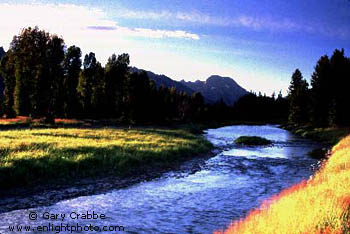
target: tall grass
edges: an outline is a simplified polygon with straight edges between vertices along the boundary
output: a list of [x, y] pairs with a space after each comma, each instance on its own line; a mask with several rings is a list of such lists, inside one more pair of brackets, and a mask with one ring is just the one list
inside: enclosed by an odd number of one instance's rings
[[208, 152], [211, 147], [210, 143], [203, 138], [182, 130], [148, 129], [116, 129], [110, 128], [94, 129], [62, 128], [60, 129], [29, 129], [0, 131], [0, 189], [25, 185], [48, 180], [69, 179], [77, 177], [92, 176], [103, 173], [114, 173], [124, 175], [130, 173], [138, 173], [144, 169], [156, 166], [160, 167], [195, 154]]
[[326, 233], [350, 233], [350, 135], [340, 141], [332, 150], [330, 158], [323, 164], [321, 168], [310, 180], [302, 182], [290, 188], [283, 191], [276, 196], [264, 202], [258, 209], [251, 211], [247, 217], [241, 220], [233, 222], [223, 234], [236, 233], [256, 234], [273, 233], [280, 234], [289, 233], [319, 233], [317, 234]]

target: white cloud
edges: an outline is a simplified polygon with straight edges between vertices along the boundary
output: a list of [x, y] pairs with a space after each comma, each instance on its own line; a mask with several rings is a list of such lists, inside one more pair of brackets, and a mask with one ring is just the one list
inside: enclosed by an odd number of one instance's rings
[[230, 17], [213, 16], [196, 11], [188, 12], [177, 12], [163, 11], [159, 12], [147, 11], [135, 11], [124, 9], [120, 12], [119, 17], [123, 18], [140, 19], [171, 21], [197, 24], [202, 25], [209, 25], [225, 27], [242, 27], [257, 31], [266, 30], [276, 32], [304, 32], [312, 34], [319, 34], [330, 37], [336, 37], [342, 39], [350, 39], [350, 32], [347, 28], [335, 27], [326, 23], [320, 24], [320, 22], [303, 22], [301, 23], [289, 18], [283, 18], [271, 16], [256, 16], [254, 17], [246, 14], [242, 14]]
[[111, 31], [115, 31], [119, 34], [127, 36], [141, 37], [152, 38], [173, 38], [199, 40], [200, 38], [197, 34], [189, 33], [185, 31], [181, 30], [173, 30], [175, 31], [167, 30], [156, 30], [144, 28], [138, 28], [132, 29], [125, 27], [115, 26], [117, 27], [99, 26], [91, 26], [87, 28], [94, 30]]
[[160, 19], [169, 18], [173, 17], [173, 14], [169, 11], [164, 11], [166, 10], [156, 12], [148, 11], [135, 11], [124, 9], [123, 9], [117, 14], [124, 18], [141, 19], [153, 19], [155, 20]]
[[[98, 44], [107, 43], [105, 44], [116, 43], [125, 40], [125, 36], [157, 38], [174, 38], [199, 40], [199, 35], [179, 30], [174, 31], [166, 30], [156, 30], [144, 28], [138, 28], [134, 29], [126, 27], [119, 26], [118, 23], [108, 18], [106, 14], [103, 10], [96, 8], [92, 8], [71, 4], [8, 4], [0, 3], [1, 14], [0, 27], [0, 43], [7, 47], [12, 39], [13, 36], [18, 34], [22, 28], [38, 26], [40, 28], [64, 37], [64, 39], [70, 43], [78, 43], [83, 41], [82, 45], [87, 43]], [[95, 41], [100, 39], [100, 43]]]
[[136, 28], [135, 30], [131, 30], [131, 33], [137, 35], [137, 36], [141, 36], [155, 38], [163, 38], [167, 37], [174, 38], [187, 38], [195, 40], [199, 40], [199, 36], [196, 34], [189, 33], [181, 30], [172, 31], [164, 30], [154, 30], [142, 28]]

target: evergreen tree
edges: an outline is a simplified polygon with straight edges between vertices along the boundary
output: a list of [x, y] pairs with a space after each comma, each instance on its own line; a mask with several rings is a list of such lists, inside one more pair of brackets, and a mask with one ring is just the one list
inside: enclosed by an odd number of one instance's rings
[[299, 69], [296, 69], [292, 76], [292, 79], [289, 88], [289, 99], [290, 105], [289, 118], [289, 122], [296, 124], [300, 124], [305, 123], [308, 121], [309, 114], [308, 113], [309, 95], [308, 88], [308, 84], [306, 80], [304, 80], [302, 75]]
[[97, 61], [94, 53], [90, 52], [89, 54], [86, 54], [84, 60], [83, 65], [83, 69], [80, 74], [79, 79], [77, 90], [79, 95], [80, 102], [82, 106], [84, 114], [89, 116], [91, 117], [93, 109], [92, 106], [92, 96], [93, 86], [96, 82]]
[[275, 107], [276, 105], [275, 109], [277, 113], [277, 119], [280, 120], [287, 120], [288, 118], [288, 113], [289, 109], [288, 102], [287, 98], [283, 97], [282, 92], [280, 91], [277, 97]]
[[0, 64], [0, 74], [2, 75], [4, 84], [4, 90], [2, 100], [3, 98], [2, 108], [3, 106], [3, 113], [1, 114], [5, 114], [7, 118], [10, 118], [15, 117], [16, 114], [13, 108], [14, 106], [14, 90], [16, 85], [14, 73], [15, 69], [15, 65], [13, 59], [12, 61], [13, 57], [11, 54], [11, 50], [1, 59]]
[[[46, 117], [46, 121], [53, 122], [54, 116], [62, 116], [63, 114], [64, 95], [62, 94], [67, 91], [63, 88], [64, 71], [62, 65], [64, 58], [64, 49], [65, 45], [63, 39], [53, 34], [48, 43], [48, 47], [46, 53], [48, 65], [48, 76], [44, 78], [48, 88], [45, 93], [45, 91], [41, 90], [40, 95], [42, 100], [46, 98], [46, 109], [48, 110], [43, 113]], [[43, 96], [46, 95], [46, 97]]]
[[108, 115], [116, 117], [121, 117], [125, 111], [125, 104], [127, 96], [126, 92], [128, 88], [127, 86], [127, 82], [129, 70], [129, 64], [130, 62], [128, 54], [122, 54], [117, 57], [114, 53], [109, 59], [105, 67], [105, 81], [106, 103], [109, 108]]
[[128, 87], [126, 87], [127, 77], [128, 79], [129, 69], [130, 59], [128, 54], [124, 53], [120, 55], [118, 55], [117, 62], [117, 71], [115, 79], [116, 79], [116, 105], [118, 109], [118, 114], [123, 117], [123, 116], [125, 109], [126, 90], [128, 90]]
[[203, 116], [204, 99], [201, 93], [200, 92], [196, 92], [192, 95], [191, 99], [191, 103], [192, 119], [195, 120], [200, 120], [203, 118], [202, 114]]
[[344, 49], [340, 50], [336, 49], [331, 57], [330, 62], [332, 81], [330, 86], [331, 90], [331, 94], [332, 98], [330, 110], [329, 109], [330, 115], [330, 120], [331, 124], [340, 125], [350, 125], [350, 115], [348, 106], [350, 99], [348, 93], [348, 87], [350, 87], [350, 70], [348, 64], [348, 59], [344, 55]]
[[149, 79], [146, 72], [142, 72], [140, 73], [133, 73], [128, 76], [126, 87], [127, 87], [126, 94], [126, 99], [127, 115], [128, 119], [134, 122], [148, 122], [150, 119], [149, 111], [150, 101], [151, 88]]
[[108, 107], [107, 114], [110, 116], [116, 115], [118, 112], [117, 100], [118, 92], [117, 94], [118, 86], [118, 80], [117, 82], [118, 70], [117, 57], [114, 53], [110, 58], [109, 56], [107, 63], [105, 67], [105, 80], [106, 84], [105, 86], [106, 100], [106, 104]]
[[331, 86], [331, 80], [330, 61], [327, 55], [321, 57], [318, 61], [316, 65], [315, 70], [312, 75], [311, 84], [312, 85], [311, 92], [312, 105], [311, 106], [311, 121], [316, 125], [320, 126], [324, 126], [328, 125], [329, 117], [329, 109], [331, 104], [332, 94], [333, 92], [330, 90]]
[[94, 74], [94, 77], [92, 87], [91, 104], [93, 113], [92, 116], [96, 118], [102, 117], [105, 116], [106, 109], [109, 106], [105, 106], [105, 82], [104, 69], [101, 64], [97, 62]]
[[80, 111], [80, 107], [78, 99], [77, 88], [79, 79], [79, 75], [81, 71], [81, 67], [82, 63], [81, 58], [81, 52], [80, 48], [75, 46], [70, 46], [67, 51], [63, 63], [64, 78], [63, 79], [63, 90], [62, 94], [63, 98], [63, 111], [65, 117], [76, 117]]

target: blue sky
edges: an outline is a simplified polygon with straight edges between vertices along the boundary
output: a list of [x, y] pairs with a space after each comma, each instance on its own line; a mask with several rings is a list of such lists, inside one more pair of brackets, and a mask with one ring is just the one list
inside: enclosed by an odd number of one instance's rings
[[81, 1], [0, 1], [1, 20], [0, 25], [0, 44], [6, 48], [14, 35], [19, 33], [21, 28], [36, 25], [52, 33], [56, 33], [64, 38], [68, 46], [74, 44], [80, 46], [85, 54], [93, 50], [103, 65], [112, 53], [120, 54], [127, 51], [131, 57], [131, 65], [167, 75], [176, 80], [204, 80], [212, 74], [232, 77], [246, 89], [264, 92], [268, 94], [282, 90], [285, 94], [293, 71], [298, 67], [308, 81], [318, 58], [325, 54], [331, 55], [335, 48], [343, 48], [348, 56], [350, 49], [350, 0], [291, 0], [287, 1], [277, 0], [219, 0], [215, 1], [201, 0], [189, 0], [185, 1], [173, 0], [151, 1], [147, 0]]

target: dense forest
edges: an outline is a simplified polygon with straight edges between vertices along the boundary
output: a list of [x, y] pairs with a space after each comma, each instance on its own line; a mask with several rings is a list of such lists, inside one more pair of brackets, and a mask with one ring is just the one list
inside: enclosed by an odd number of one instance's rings
[[309, 88], [309, 84], [303, 77], [299, 69], [296, 69], [292, 76], [291, 83], [289, 87], [289, 93], [288, 97], [289, 105], [289, 115], [288, 119], [290, 123], [298, 125], [309, 124], [322, 127], [333, 126], [350, 126], [350, 110], [349, 106], [350, 100], [350, 95], [349, 91], [350, 83], [350, 58], [347, 58], [344, 54], [344, 49], [340, 50], [336, 49], [330, 59], [326, 54], [318, 60], [311, 78], [311, 88]]
[[251, 92], [241, 98], [232, 106], [227, 106], [222, 100], [214, 104], [206, 104], [201, 93], [197, 92], [191, 95], [178, 91], [173, 87], [156, 87], [154, 81], [150, 80], [146, 72], [131, 72], [129, 55], [124, 53], [119, 55], [112, 54], [104, 67], [97, 60], [93, 51], [85, 55], [83, 59], [81, 49], [75, 45], [67, 47], [62, 38], [48, 33], [36, 27], [23, 29], [21, 33], [13, 38], [8, 51], [0, 60], [0, 74], [3, 80], [4, 86], [1, 102], [0, 115], [8, 118], [19, 116], [30, 116], [34, 118], [41, 118], [47, 122], [53, 122], [54, 118], [59, 117], [68, 118], [115, 119], [123, 123], [154, 123], [220, 121], [242, 120], [247, 121], [288, 121], [294, 124], [313, 123], [320, 126], [337, 125], [348, 125], [350, 121], [347, 105], [349, 98], [348, 91], [350, 76], [350, 59], [344, 56], [344, 51], [335, 50], [331, 59], [324, 55], [318, 62], [311, 80], [311, 89], [298, 69], [294, 72], [287, 97], [283, 97], [281, 93], [268, 96]]

